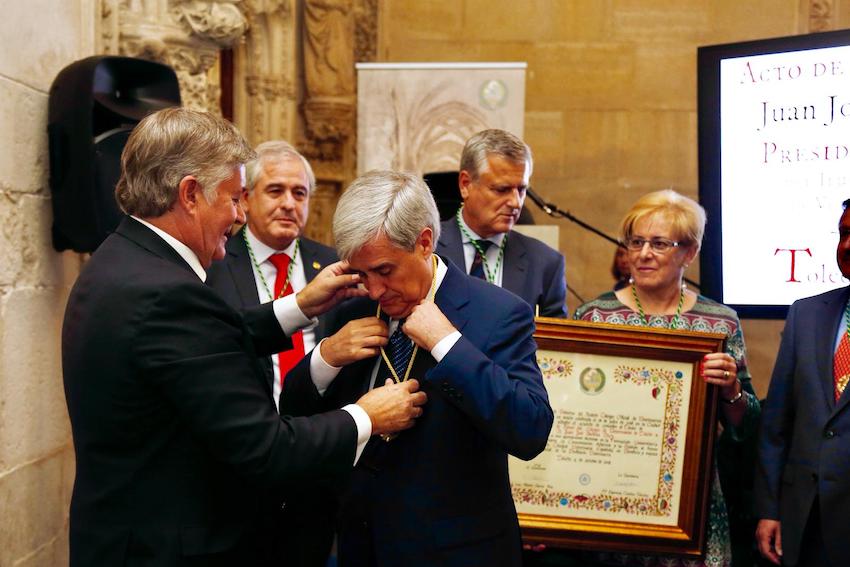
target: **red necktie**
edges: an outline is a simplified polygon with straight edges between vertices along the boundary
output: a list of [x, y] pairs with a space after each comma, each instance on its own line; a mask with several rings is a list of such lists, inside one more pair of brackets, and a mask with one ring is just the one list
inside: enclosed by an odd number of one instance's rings
[[[302, 331], [298, 331], [291, 336], [293, 348], [278, 353], [279, 366], [281, 386], [288, 371], [292, 369], [305, 355], [303, 336]], [[276, 268], [277, 272], [274, 285], [274, 298], [282, 297], [293, 293], [291, 282], [287, 281], [287, 276], [289, 272], [290, 257], [283, 253], [272, 255], [269, 259]], [[285, 282], [287, 287], [281, 292]]]
[[834, 393], [835, 401], [838, 401], [847, 384], [850, 377], [850, 340], [847, 333], [844, 332], [834, 356]]

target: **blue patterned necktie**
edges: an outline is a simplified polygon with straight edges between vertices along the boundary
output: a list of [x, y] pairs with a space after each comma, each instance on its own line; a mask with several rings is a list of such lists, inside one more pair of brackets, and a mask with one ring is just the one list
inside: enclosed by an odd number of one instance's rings
[[399, 379], [403, 381], [406, 370], [411, 358], [412, 353], [414, 349], [414, 345], [410, 338], [401, 330], [404, 323], [404, 319], [398, 321], [398, 326], [389, 339], [389, 359]]
[[485, 280], [487, 280], [484, 270], [484, 263], [481, 255], [478, 250], [479, 247], [486, 255], [487, 249], [494, 243], [488, 240], [476, 240], [475, 243], [479, 246], [475, 249], [475, 253], [470, 270], [470, 275]]

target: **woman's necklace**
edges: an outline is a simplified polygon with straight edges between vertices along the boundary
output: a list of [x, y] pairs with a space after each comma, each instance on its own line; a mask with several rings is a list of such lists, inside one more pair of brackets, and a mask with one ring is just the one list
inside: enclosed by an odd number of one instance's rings
[[505, 233], [500, 246], [496, 265], [492, 273], [484, 251], [482, 248], [465, 227], [461, 219], [463, 206], [461, 206], [456, 213], [456, 221], [459, 229], [470, 242], [480, 257], [483, 265], [485, 276], [488, 282], [494, 284], [503, 260], [505, 248], [509, 233]]
[[[683, 306], [685, 294], [685, 287], [684, 283], [681, 287], [677, 310], [668, 327], [671, 329], [675, 329], [680, 318]], [[640, 320], [643, 326], [650, 326], [648, 321], [641, 303], [638, 297], [634, 283], [631, 283], [631, 289], [633, 298], [638, 309]]]
[[277, 298], [273, 297], [272, 292], [263, 274], [259, 264], [256, 259], [255, 255], [247, 235], [247, 228], [242, 229], [243, 237], [253, 265], [256, 269], [261, 281], [268, 296], [272, 301], [283, 297], [291, 279], [293, 268], [299, 252], [300, 239], [296, 239], [295, 247], [287, 271], [286, 278], [281, 289], [280, 293]]

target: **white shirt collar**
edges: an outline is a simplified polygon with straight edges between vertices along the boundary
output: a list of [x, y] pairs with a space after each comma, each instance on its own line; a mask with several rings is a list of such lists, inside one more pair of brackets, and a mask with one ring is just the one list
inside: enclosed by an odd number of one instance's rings
[[[247, 237], [257, 263], [261, 264], [269, 259], [273, 255], [279, 253], [284, 253], [292, 259], [294, 252], [297, 238], [292, 241], [289, 246], [282, 250], [277, 250], [265, 244], [256, 237], [247, 225], [243, 228]], [[299, 259], [295, 259], [296, 265]]]
[[464, 244], [469, 243], [473, 240], [488, 240], [494, 243], [497, 248], [500, 247], [504, 238], [506, 233], [498, 233], [485, 239], [483, 238], [470, 228], [463, 218], [462, 214], [455, 217], [455, 220], [460, 222], [461, 226], [466, 230], [461, 230], [462, 241]]
[[205, 282], [207, 274], [200, 261], [194, 251], [185, 244], [168, 233], [144, 220], [131, 214], [131, 217], [150, 229], [159, 236], [177, 252], [187, 263], [190, 267], [198, 276], [202, 282]]

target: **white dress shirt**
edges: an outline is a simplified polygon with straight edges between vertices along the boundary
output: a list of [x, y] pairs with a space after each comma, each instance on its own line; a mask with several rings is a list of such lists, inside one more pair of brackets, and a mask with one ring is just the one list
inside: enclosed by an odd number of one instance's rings
[[[291, 259], [292, 267], [289, 283], [292, 287], [293, 291], [292, 297], [306, 286], [306, 277], [304, 269], [303, 257], [300, 250], [296, 258], [293, 258], [297, 240], [293, 240], [285, 250], [275, 250], [259, 240], [246, 225], [244, 229], [253, 253], [256, 265], [252, 259], [252, 269], [260, 303], [271, 301], [278, 270], [270, 260], [271, 256], [278, 253], [284, 253]], [[282, 386], [280, 376], [279, 357], [272, 355], [273, 373], [273, 395], [276, 406], [278, 404]], [[304, 342], [304, 352], [308, 353], [313, 349], [316, 343], [315, 337], [316, 319], [312, 323], [302, 329], [302, 334]], [[258, 271], [258, 267], [268, 287], [263, 282]]]
[[[320, 394], [324, 393], [341, 370], [341, 367], [330, 366], [322, 357], [320, 348], [315, 348], [311, 355], [310, 366], [311, 378]], [[439, 363], [448, 353], [463, 334], [456, 330], [439, 341], [430, 351], [433, 358]], [[447, 265], [436, 255], [437, 263], [437, 272], [434, 292], [435, 296], [447, 273]], [[381, 363], [381, 357], [378, 358], [370, 374], [369, 389], [373, 388], [375, 379]], [[388, 326], [389, 335], [391, 336], [398, 326], [398, 319], [391, 319]], [[358, 446], [356, 460], [358, 460], [363, 447]]]
[[[506, 233], [500, 233], [485, 239], [481, 237], [467, 225], [463, 219], [462, 215], [460, 215], [460, 223], [464, 230], [460, 230], [462, 239], [466, 273], [469, 274], [476, 254], [476, 250], [471, 240], [488, 240], [493, 243], [485, 252], [486, 266], [491, 272], [495, 269], [495, 277], [493, 283], [502, 288], [502, 280], [504, 268], [504, 259], [498, 264], [501, 246], [506, 236]], [[485, 268], [485, 277], [488, 272]], [[459, 217], [455, 217], [456, 223]], [[471, 239], [466, 235], [468, 234], [472, 237]]]

